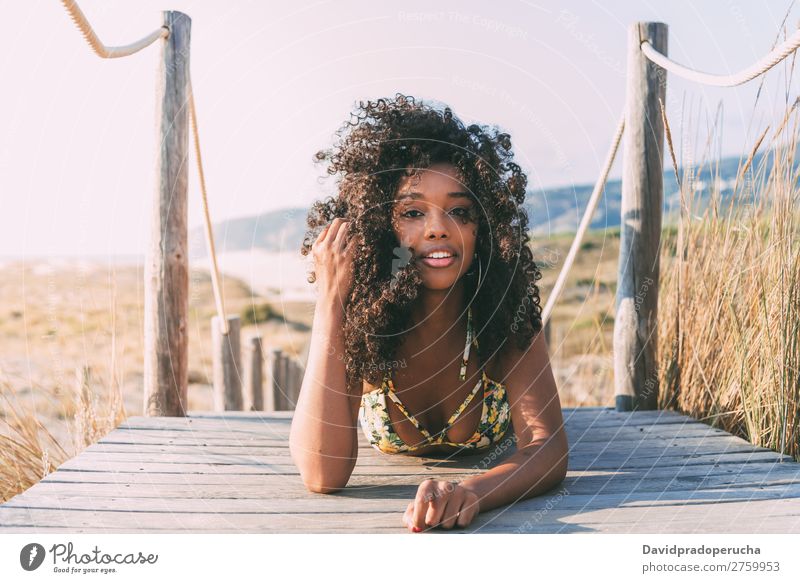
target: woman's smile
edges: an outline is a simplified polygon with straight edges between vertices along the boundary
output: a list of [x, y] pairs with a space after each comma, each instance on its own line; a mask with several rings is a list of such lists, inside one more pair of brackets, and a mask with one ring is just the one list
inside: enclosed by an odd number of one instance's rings
[[455, 264], [455, 256], [449, 256], [445, 257], [422, 257], [422, 263], [430, 267], [435, 268], [445, 268], [450, 267]]
[[453, 266], [458, 255], [452, 247], [448, 246], [438, 246], [422, 252], [420, 259], [424, 265], [434, 268], [445, 268]]

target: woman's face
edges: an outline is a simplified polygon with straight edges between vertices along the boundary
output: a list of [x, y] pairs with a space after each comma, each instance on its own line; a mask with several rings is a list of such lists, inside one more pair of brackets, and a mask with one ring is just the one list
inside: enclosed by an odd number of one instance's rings
[[419, 171], [418, 175], [403, 177], [396, 191], [392, 222], [394, 231], [402, 246], [412, 248], [415, 259], [420, 268], [424, 287], [433, 290], [444, 290], [453, 286], [470, 268], [475, 250], [478, 226], [471, 218], [474, 201], [460, 180], [456, 167], [448, 163], [437, 163]]

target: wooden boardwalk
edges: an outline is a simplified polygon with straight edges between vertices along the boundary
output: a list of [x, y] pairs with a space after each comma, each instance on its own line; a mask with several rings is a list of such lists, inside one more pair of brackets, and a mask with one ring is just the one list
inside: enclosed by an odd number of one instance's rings
[[[187, 418], [134, 417], [24, 493], [0, 506], [0, 532], [231, 532], [292, 533], [297, 532], [408, 533], [400, 518], [423, 478], [461, 479], [486, 470], [514, 451], [512, 432], [493, 453], [446, 459], [383, 455], [369, 446], [360, 431], [359, 460], [346, 490], [330, 495], [308, 493], [289, 457], [288, 438], [292, 412], [242, 413], [196, 413]], [[430, 531], [456, 533], [576, 533], [591, 532], [638, 533], [800, 533], [800, 463], [673, 412], [660, 411], [620, 413], [604, 408], [564, 409], [570, 445], [569, 474], [563, 484], [543, 495], [481, 514], [465, 529]]]

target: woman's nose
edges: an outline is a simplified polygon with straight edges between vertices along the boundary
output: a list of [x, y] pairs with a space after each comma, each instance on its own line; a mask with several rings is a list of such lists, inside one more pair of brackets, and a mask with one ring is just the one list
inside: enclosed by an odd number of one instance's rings
[[426, 238], [447, 238], [449, 235], [449, 230], [451, 226], [451, 220], [442, 209], [435, 209], [427, 213], [429, 218], [426, 224]]

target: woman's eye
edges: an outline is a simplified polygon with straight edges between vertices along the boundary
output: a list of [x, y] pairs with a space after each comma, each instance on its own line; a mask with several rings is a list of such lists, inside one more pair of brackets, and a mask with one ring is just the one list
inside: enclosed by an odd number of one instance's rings
[[[469, 209], [462, 207], [458, 207], [449, 211], [456, 216], [464, 217], [469, 215]], [[421, 216], [422, 214], [421, 212], [415, 209], [412, 209], [401, 214], [402, 217], [414, 218], [417, 216]], [[417, 215], [412, 215], [409, 213], [417, 213]]]

